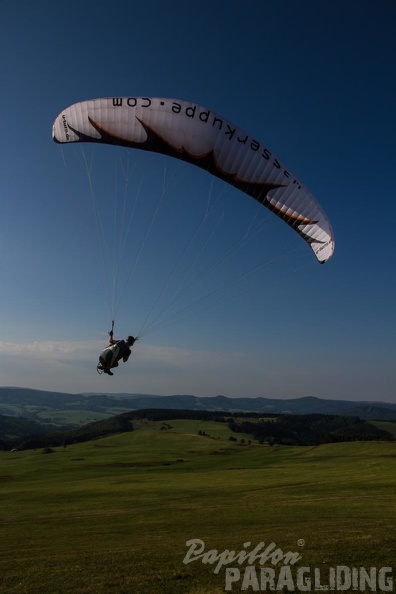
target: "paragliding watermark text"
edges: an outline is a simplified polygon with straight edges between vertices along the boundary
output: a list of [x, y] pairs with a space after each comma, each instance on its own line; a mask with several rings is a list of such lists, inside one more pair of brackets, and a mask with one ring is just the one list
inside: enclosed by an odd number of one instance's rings
[[[393, 592], [393, 567], [370, 568], [360, 567], [334, 566], [327, 569], [295, 566], [302, 558], [298, 552], [289, 551], [285, 552], [273, 542], [267, 545], [263, 541], [253, 547], [251, 542], [244, 542], [242, 550], [238, 551], [226, 549], [222, 551], [215, 549], [206, 550], [204, 541], [200, 539], [191, 539], [186, 542], [188, 550], [183, 560], [184, 565], [200, 560], [203, 564], [213, 565], [213, 574], [219, 574], [220, 570], [225, 568], [225, 591], [286, 592], [364, 592], [368, 590], [376, 592]], [[302, 539], [297, 542], [298, 546], [305, 546]]]

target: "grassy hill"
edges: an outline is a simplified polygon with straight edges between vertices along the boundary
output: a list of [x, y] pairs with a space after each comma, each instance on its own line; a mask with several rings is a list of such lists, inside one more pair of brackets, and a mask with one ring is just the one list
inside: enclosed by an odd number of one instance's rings
[[[4, 449], [28, 449], [72, 444], [91, 440], [111, 434], [132, 431], [143, 422], [154, 421], [163, 421], [162, 430], [174, 428], [167, 421], [178, 422], [188, 420], [194, 420], [199, 423], [211, 422], [217, 428], [215, 436], [228, 433], [230, 440], [255, 440], [261, 443], [289, 445], [317, 445], [321, 443], [340, 441], [373, 440], [393, 440], [394, 435], [379, 426], [355, 417], [345, 417], [330, 415], [269, 415], [263, 416], [258, 413], [230, 413], [226, 411], [207, 411], [148, 409], [128, 412], [86, 425], [76, 429], [64, 431], [46, 431], [40, 436], [34, 422], [33, 432], [26, 431], [13, 439], [3, 438], [0, 447]], [[11, 423], [16, 423], [17, 419], [9, 418]], [[207, 435], [203, 428], [199, 433]], [[222, 430], [221, 425], [227, 426]], [[385, 426], [392, 425], [386, 422]]]
[[[284, 551], [296, 551], [301, 555], [299, 566], [320, 568], [323, 577], [331, 566], [381, 567], [393, 564], [396, 509], [395, 442], [337, 443], [306, 447], [270, 446], [229, 441], [232, 433], [227, 424], [194, 418], [157, 420], [143, 418], [134, 420], [134, 430], [64, 447], [55, 447], [50, 455], [39, 451], [0, 452], [0, 518], [3, 554], [0, 558], [0, 591], [8, 594], [54, 592], [58, 594], [115, 594], [135, 592], [141, 594], [219, 594], [225, 590], [225, 567], [215, 574], [213, 565], [199, 561], [183, 564], [190, 539], [202, 539], [207, 549], [243, 551], [243, 543], [251, 542], [252, 548], [261, 542], [272, 543]], [[241, 582], [232, 590], [241, 591]], [[242, 573], [246, 564], [239, 566]]]

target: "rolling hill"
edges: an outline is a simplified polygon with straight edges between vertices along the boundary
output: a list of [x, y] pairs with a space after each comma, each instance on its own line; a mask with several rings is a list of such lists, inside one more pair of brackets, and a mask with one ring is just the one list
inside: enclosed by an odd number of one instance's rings
[[[58, 430], [37, 432], [35, 421], [33, 426], [34, 432], [30, 433], [26, 425], [24, 432], [10, 437], [1, 433], [1, 416], [0, 425], [1, 449], [33, 449], [74, 444], [99, 439], [112, 434], [131, 432], [142, 425], [155, 423], [160, 424], [162, 430], [172, 429], [175, 421], [194, 421], [228, 427], [229, 439], [233, 441], [254, 441], [260, 443], [288, 445], [317, 445], [345, 441], [353, 441], [394, 440], [394, 435], [383, 426], [381, 421], [376, 424], [354, 417], [316, 414], [302, 415], [291, 415], [287, 414], [263, 416], [259, 413], [231, 413], [227, 411], [198, 411], [174, 409], [144, 409], [124, 413], [71, 430], [62, 431]], [[23, 425], [23, 419], [10, 418], [14, 423]], [[215, 437], [202, 430], [200, 434], [210, 437]]]
[[348, 416], [357, 416], [364, 420], [374, 420], [389, 421], [396, 420], [396, 404], [383, 402], [356, 402], [337, 399], [333, 400], [314, 397], [304, 397], [284, 400], [260, 397], [254, 398], [232, 398], [220, 395], [213, 397], [198, 397], [191, 395], [170, 395], [164, 396], [145, 394], [99, 394], [95, 393], [73, 394], [45, 391], [14, 387], [0, 387], [0, 414], [12, 416], [21, 416], [25, 418], [58, 426], [72, 425], [79, 426], [132, 410], [152, 408], [244, 412], [252, 411], [269, 414], [324, 414]]

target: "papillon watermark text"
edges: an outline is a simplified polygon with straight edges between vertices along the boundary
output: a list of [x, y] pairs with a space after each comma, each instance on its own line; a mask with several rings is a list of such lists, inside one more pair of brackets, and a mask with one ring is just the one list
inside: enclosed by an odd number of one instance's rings
[[214, 573], [218, 573], [223, 566], [236, 563], [241, 564], [246, 563], [251, 566], [254, 562], [263, 565], [267, 563], [275, 565], [281, 562], [285, 565], [293, 565], [299, 561], [301, 557], [298, 553], [292, 552], [284, 552], [273, 542], [266, 546], [263, 541], [250, 550], [251, 542], [247, 542], [242, 545], [244, 550], [236, 551], [227, 549], [221, 552], [216, 549], [211, 549], [205, 552], [205, 543], [200, 539], [193, 539], [186, 542], [189, 549], [183, 561], [186, 564], [199, 560], [203, 563], [214, 565]]
[[[289, 551], [285, 552], [273, 542], [267, 545], [262, 541], [254, 547], [251, 542], [245, 542], [239, 551], [226, 549], [222, 551], [215, 549], [206, 550], [204, 541], [200, 539], [192, 539], [186, 542], [188, 549], [182, 563], [187, 564], [198, 561], [204, 564], [211, 565], [215, 574], [219, 574], [220, 570], [225, 568], [225, 580], [224, 591], [229, 592], [312, 592], [316, 593], [325, 592], [393, 592], [393, 567], [351, 567], [342, 565], [328, 568], [304, 567], [297, 563], [303, 559], [298, 552]], [[305, 541], [299, 540], [298, 545], [303, 546]]]

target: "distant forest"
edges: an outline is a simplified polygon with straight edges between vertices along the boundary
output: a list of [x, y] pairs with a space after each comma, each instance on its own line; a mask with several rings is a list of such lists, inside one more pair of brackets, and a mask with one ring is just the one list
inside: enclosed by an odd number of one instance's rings
[[289, 445], [318, 445], [322, 443], [353, 441], [388, 440], [394, 439], [391, 434], [357, 417], [348, 417], [316, 414], [299, 416], [291, 415], [278, 415], [275, 421], [265, 421], [253, 422], [245, 420], [229, 420], [229, 426], [232, 431], [250, 434], [261, 443]]
[[[318, 445], [324, 443], [347, 441], [394, 440], [393, 436], [388, 432], [379, 428], [372, 424], [357, 417], [317, 414], [301, 415], [279, 414], [245, 413], [232, 413], [221, 411], [207, 411], [164, 409], [144, 409], [121, 414], [107, 419], [89, 424], [77, 429], [66, 431], [39, 433], [36, 426], [34, 433], [12, 438], [1, 438], [0, 449], [7, 450], [14, 448], [19, 449], [30, 449], [60, 446], [93, 440], [112, 434], [133, 431], [133, 421], [145, 419], [152, 421], [169, 421], [177, 419], [191, 419], [226, 423], [235, 436], [229, 439], [238, 439], [240, 433], [251, 435], [252, 439], [261, 443], [285, 445]], [[18, 423], [18, 419], [13, 420]]]

